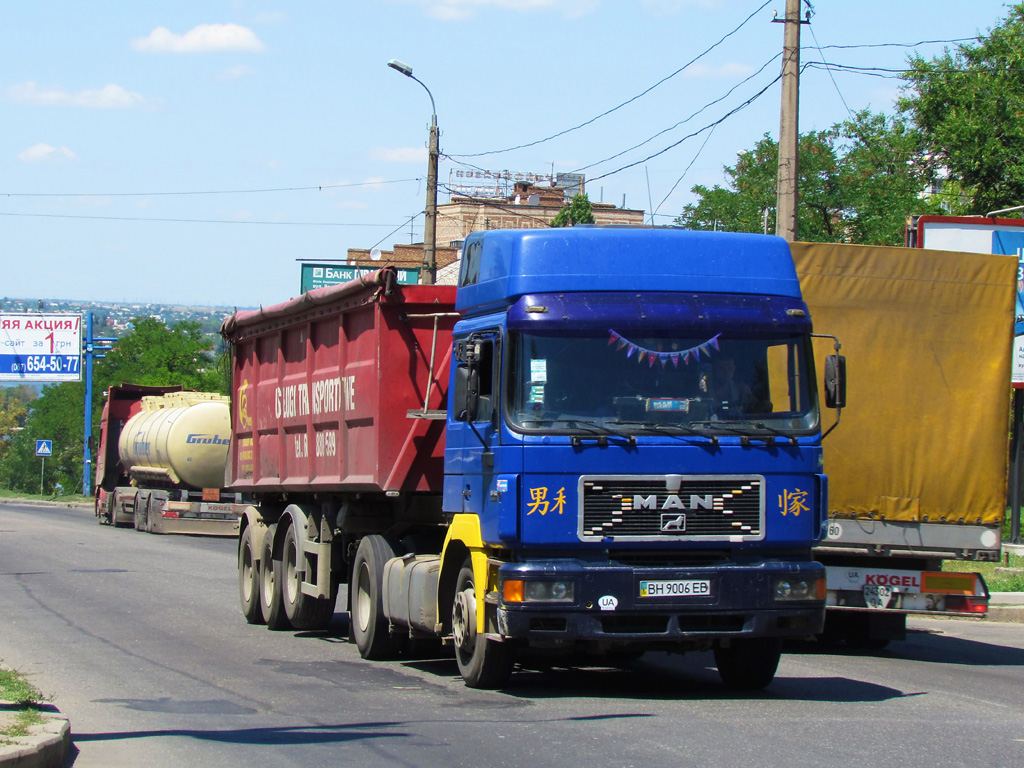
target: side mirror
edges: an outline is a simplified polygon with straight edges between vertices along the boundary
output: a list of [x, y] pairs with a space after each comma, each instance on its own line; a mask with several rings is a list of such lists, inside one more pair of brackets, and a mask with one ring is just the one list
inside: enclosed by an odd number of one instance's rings
[[830, 355], [825, 359], [824, 390], [826, 408], [840, 409], [846, 406], [846, 360], [844, 355]]
[[455, 368], [454, 377], [453, 412], [455, 421], [475, 421], [479, 408], [479, 372], [475, 364], [471, 363], [467, 365], [459, 365]]

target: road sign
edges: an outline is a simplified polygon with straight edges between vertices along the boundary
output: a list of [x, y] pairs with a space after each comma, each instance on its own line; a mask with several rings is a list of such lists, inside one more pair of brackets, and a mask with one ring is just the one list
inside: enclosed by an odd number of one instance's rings
[[23, 313], [0, 313], [0, 381], [45, 382], [82, 381], [82, 316], [73, 314]]
[[52, 456], [52, 440], [36, 440], [36, 448], [35, 455], [39, 457], [48, 457]]

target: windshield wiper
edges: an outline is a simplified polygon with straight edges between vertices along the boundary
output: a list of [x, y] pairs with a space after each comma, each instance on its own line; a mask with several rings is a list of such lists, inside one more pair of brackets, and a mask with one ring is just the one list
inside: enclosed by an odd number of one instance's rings
[[582, 445], [582, 440], [593, 438], [599, 447], [606, 447], [608, 443], [608, 437], [615, 437], [625, 440], [631, 446], [636, 444], [635, 437], [631, 435], [615, 430], [597, 422], [569, 417], [555, 419], [547, 418], [522, 420], [524, 425], [539, 426], [546, 425], [551, 426], [564, 425], [565, 429], [574, 429], [588, 432], [587, 438], [576, 435], [571, 435], [570, 440], [571, 444], [576, 447]]
[[[769, 426], [762, 422], [748, 421], [699, 421], [692, 424], [700, 425], [723, 432], [741, 436], [741, 445], [748, 445], [751, 439], [759, 439], [769, 446], [774, 444], [776, 436], [784, 438], [792, 445], [798, 444], [796, 436]], [[756, 434], [759, 432], [768, 432], [770, 435]]]
[[667, 424], [649, 421], [631, 420], [615, 420], [609, 423], [624, 426], [637, 426], [651, 433], [675, 436], [697, 436], [710, 439], [713, 444], [717, 444], [718, 437], [707, 430], [695, 428], [689, 425]]
[[[637, 444], [634, 436], [613, 429], [593, 421], [568, 418], [558, 420], [565, 422], [567, 429], [584, 429], [594, 435], [599, 447], [605, 447], [609, 436], [625, 439], [630, 446]], [[572, 435], [570, 441], [572, 445], [577, 447], [582, 445], [582, 438], [578, 435]]]

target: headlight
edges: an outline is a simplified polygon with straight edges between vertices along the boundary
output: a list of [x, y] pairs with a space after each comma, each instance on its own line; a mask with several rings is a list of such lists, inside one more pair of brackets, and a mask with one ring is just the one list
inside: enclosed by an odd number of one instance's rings
[[505, 580], [502, 592], [505, 603], [532, 602], [572, 602], [574, 598], [574, 583], [570, 581]]
[[814, 577], [784, 577], [776, 579], [774, 587], [774, 597], [776, 601], [824, 600], [826, 591], [824, 578]]

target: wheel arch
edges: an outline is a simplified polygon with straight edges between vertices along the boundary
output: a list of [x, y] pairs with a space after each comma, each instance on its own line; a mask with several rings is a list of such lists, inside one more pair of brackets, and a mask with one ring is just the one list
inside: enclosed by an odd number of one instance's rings
[[485, 598], [489, 585], [488, 561], [489, 549], [482, 539], [479, 517], [472, 514], [459, 514], [454, 516], [446, 537], [442, 553], [442, 562], [438, 585], [438, 598], [437, 612], [438, 620], [446, 632], [451, 631], [452, 609], [459, 573], [467, 557], [471, 557], [475, 584], [485, 585], [485, 589], [477, 589], [477, 632], [484, 633], [486, 624], [486, 605]]

